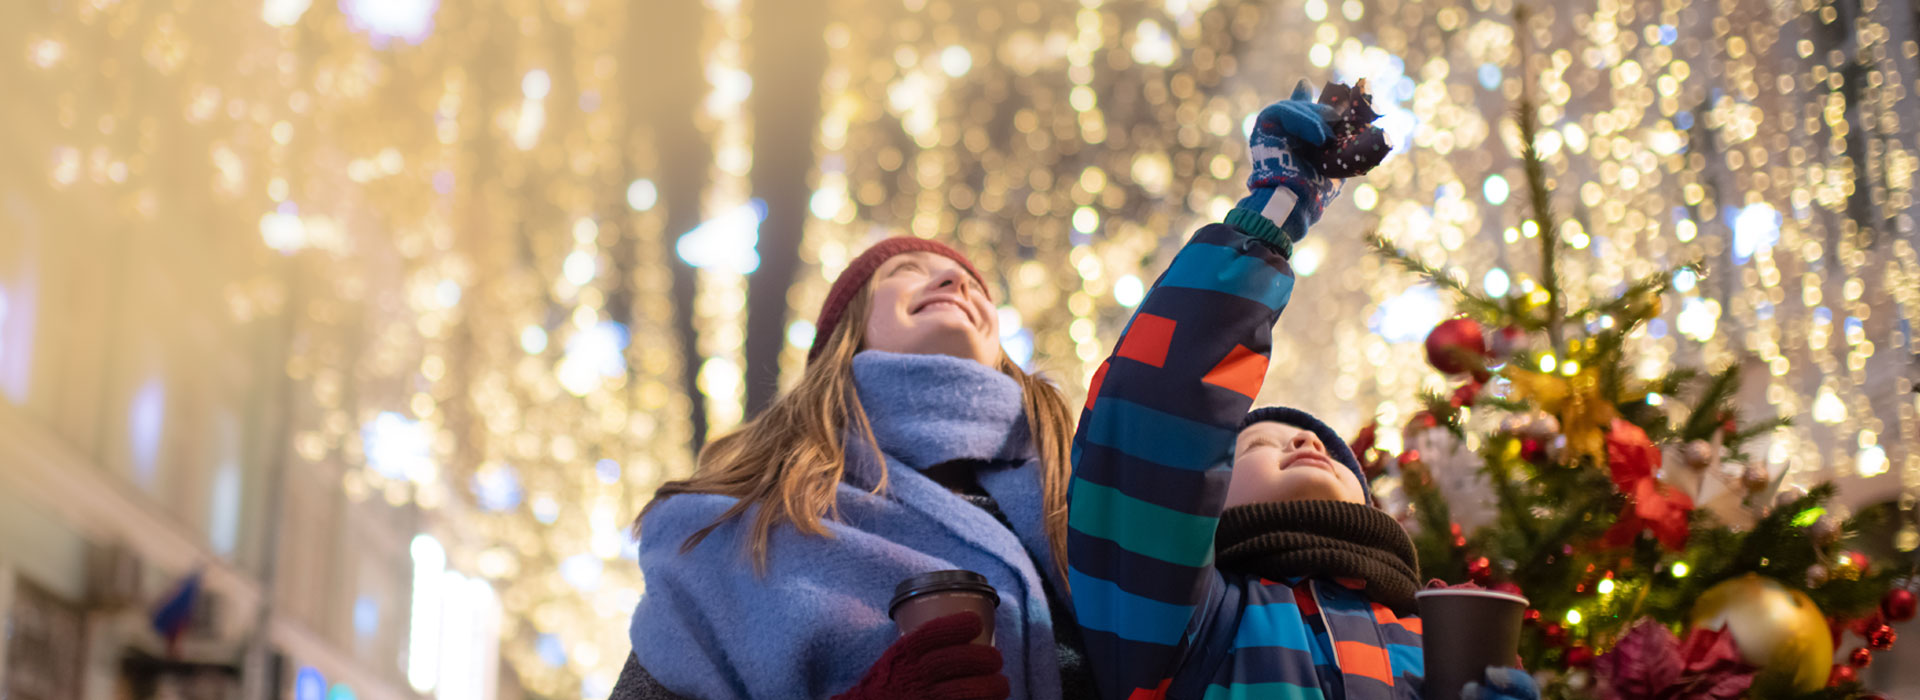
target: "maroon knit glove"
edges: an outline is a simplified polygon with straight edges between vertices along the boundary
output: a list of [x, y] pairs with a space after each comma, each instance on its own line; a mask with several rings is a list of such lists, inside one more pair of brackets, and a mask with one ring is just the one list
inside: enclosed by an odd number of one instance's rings
[[965, 612], [929, 621], [893, 643], [853, 688], [834, 696], [832, 700], [1004, 700], [1010, 696], [1009, 680], [1001, 673], [1003, 659], [999, 649], [969, 643], [983, 631], [983, 622], [977, 613]]

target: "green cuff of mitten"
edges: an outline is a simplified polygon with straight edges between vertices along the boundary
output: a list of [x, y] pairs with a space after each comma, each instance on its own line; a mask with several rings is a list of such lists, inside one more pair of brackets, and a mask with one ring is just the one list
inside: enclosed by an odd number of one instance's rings
[[1281, 228], [1259, 212], [1235, 207], [1226, 216], [1223, 223], [1232, 227], [1275, 248], [1282, 256], [1290, 259], [1294, 244], [1293, 238], [1283, 232]]

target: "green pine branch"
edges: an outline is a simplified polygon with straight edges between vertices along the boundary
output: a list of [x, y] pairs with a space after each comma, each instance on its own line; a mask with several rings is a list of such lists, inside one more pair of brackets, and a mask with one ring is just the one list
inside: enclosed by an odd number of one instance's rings
[[1738, 390], [1740, 383], [1739, 363], [1735, 362], [1713, 375], [1704, 391], [1695, 404], [1686, 422], [1680, 432], [1681, 440], [1708, 440], [1721, 423], [1721, 407], [1731, 401]]
[[1521, 157], [1532, 214], [1541, 248], [1542, 274], [1542, 287], [1547, 293], [1545, 328], [1556, 353], [1565, 347], [1562, 327], [1565, 317], [1565, 300], [1561, 290], [1557, 262], [1561, 240], [1553, 224], [1554, 218], [1544, 161], [1535, 145], [1539, 129], [1537, 105], [1535, 101], [1529, 46], [1525, 26], [1528, 14], [1523, 5], [1516, 7], [1515, 19], [1522, 86], [1515, 117], [1521, 141]]
[[1725, 439], [1725, 444], [1730, 448], [1746, 442], [1750, 440], [1793, 425], [1794, 419], [1790, 416], [1776, 416], [1741, 428]]
[[1679, 367], [1671, 370], [1664, 375], [1648, 383], [1646, 388], [1649, 393], [1656, 393], [1668, 397], [1675, 396], [1700, 376], [1700, 370], [1690, 367]]
[[1703, 261], [1696, 259], [1634, 281], [1621, 293], [1602, 303], [1589, 305], [1569, 314], [1568, 318], [1585, 318], [1601, 315], [1611, 315], [1622, 321], [1637, 298], [1652, 294], [1663, 294], [1671, 288], [1673, 277], [1682, 270], [1692, 270], [1696, 275], [1705, 276]]
[[1467, 316], [1496, 325], [1509, 325], [1517, 320], [1514, 316], [1514, 310], [1500, 300], [1475, 291], [1471, 287], [1398, 247], [1376, 232], [1367, 234], [1366, 240], [1376, 253], [1387, 258], [1403, 269], [1422, 278], [1427, 282], [1458, 297], [1456, 308]]

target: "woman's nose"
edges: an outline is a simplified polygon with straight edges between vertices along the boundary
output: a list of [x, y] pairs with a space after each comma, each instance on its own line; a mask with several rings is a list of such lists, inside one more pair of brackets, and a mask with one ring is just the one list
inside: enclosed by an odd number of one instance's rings
[[971, 282], [971, 278], [965, 271], [955, 267], [943, 271], [936, 276], [934, 285], [936, 289], [943, 289], [958, 288], [958, 292], [964, 293]]

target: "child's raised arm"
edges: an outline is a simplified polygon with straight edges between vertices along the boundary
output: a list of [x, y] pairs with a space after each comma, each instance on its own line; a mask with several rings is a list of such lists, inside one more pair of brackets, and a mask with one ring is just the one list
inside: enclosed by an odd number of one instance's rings
[[1328, 139], [1328, 126], [1303, 82], [1292, 99], [1273, 104], [1260, 114], [1250, 146], [1255, 166], [1249, 194], [1222, 223], [1205, 226], [1195, 233], [1141, 303], [1108, 360], [1096, 371], [1073, 443], [1074, 476], [1070, 500], [1069, 567], [1071, 594], [1103, 698], [1162, 698], [1173, 677], [1221, 600], [1223, 586], [1213, 567], [1215, 527], [1224, 504], [1237, 429], [1257, 395], [1266, 372], [1272, 328], [1289, 300], [1295, 278], [1287, 260], [1292, 247], [1337, 192], [1337, 183], [1318, 176], [1293, 152]]

